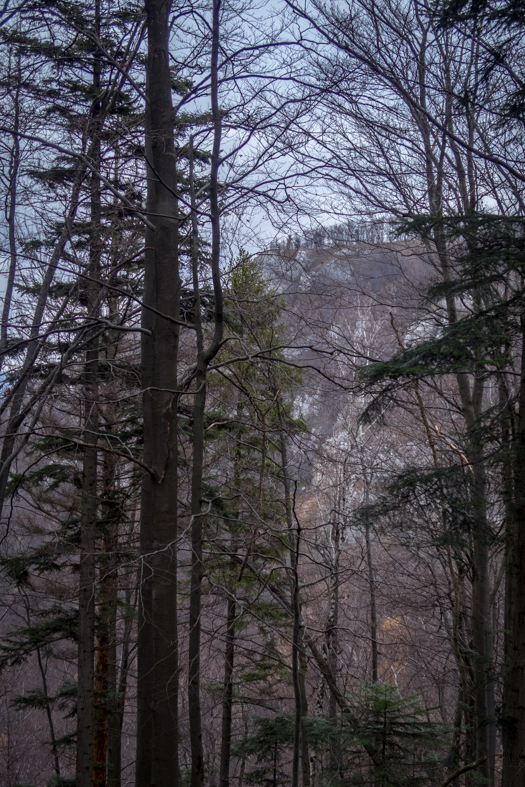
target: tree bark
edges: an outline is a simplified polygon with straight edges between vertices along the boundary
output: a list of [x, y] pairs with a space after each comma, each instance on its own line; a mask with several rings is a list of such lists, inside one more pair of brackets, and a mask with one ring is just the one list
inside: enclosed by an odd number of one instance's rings
[[191, 500], [192, 526], [192, 563], [190, 585], [189, 644], [189, 667], [188, 690], [191, 760], [191, 787], [201, 787], [204, 783], [204, 758], [202, 744], [202, 729], [200, 695], [201, 602], [203, 570], [202, 561], [203, 519], [201, 505], [204, 450], [204, 417], [206, 401], [207, 368], [219, 350], [223, 335], [223, 301], [220, 264], [221, 241], [218, 173], [220, 164], [220, 150], [222, 125], [218, 94], [218, 68], [221, 0], [213, 0], [212, 15], [211, 82], [211, 99], [213, 130], [213, 142], [210, 177], [210, 213], [212, 234], [211, 249], [211, 269], [214, 298], [214, 332], [209, 344], [205, 349], [202, 325], [198, 268], [197, 229], [197, 217], [193, 178], [193, 139], [190, 143], [192, 173], [190, 178], [192, 195], [193, 277], [195, 304], [195, 323], [197, 338], [197, 360], [195, 374], [196, 391], [194, 401], [193, 424], [193, 454]]
[[[122, 639], [122, 648], [119, 673], [115, 675], [115, 699], [109, 721], [108, 740], [108, 766], [107, 775], [108, 787], [121, 787], [122, 732], [124, 709], [130, 660], [130, 642], [133, 618], [129, 611], [125, 615], [124, 624], [124, 631]], [[125, 603], [128, 610], [131, 606], [131, 594], [128, 588], [125, 595]], [[110, 687], [112, 684], [112, 677], [110, 673]], [[115, 654], [115, 673], [116, 671], [116, 651]], [[132, 604], [132, 608], [136, 609], [136, 604]]]
[[[79, 602], [78, 670], [77, 737], [76, 787], [93, 787], [94, 746], [95, 612], [96, 578], [96, 546], [98, 499], [97, 493], [99, 409], [99, 354], [98, 337], [94, 337], [86, 352], [86, 360], [84, 372], [84, 445], [80, 531], [80, 579]], [[100, 177], [92, 172], [90, 186], [90, 242], [88, 279], [86, 285], [89, 315], [94, 321], [98, 317], [100, 309], [101, 212]], [[93, 91], [94, 95], [90, 133], [94, 141], [94, 160], [98, 170], [100, 158], [100, 92], [101, 62], [99, 54], [95, 52], [93, 67]], [[95, 1], [95, 30], [100, 31], [100, 0]]]
[[310, 781], [310, 763], [306, 723], [308, 712], [305, 681], [306, 671], [306, 656], [304, 650], [304, 627], [302, 623], [298, 566], [301, 534], [299, 524], [294, 530], [293, 523], [293, 514], [288, 463], [286, 435], [284, 431], [281, 408], [279, 404], [281, 458], [286, 520], [289, 541], [291, 606], [293, 626], [292, 639], [292, 679], [294, 691], [295, 709], [293, 756], [292, 771], [292, 787], [298, 787], [300, 773], [303, 781], [303, 787], [309, 787]]
[[[94, 661], [96, 562], [97, 499], [98, 428], [98, 343], [96, 338], [94, 344], [87, 352], [84, 376], [84, 448], [80, 528], [80, 578], [79, 601], [78, 668], [77, 733], [77, 768], [76, 787], [92, 787], [94, 715]], [[89, 296], [93, 313], [98, 308], [98, 286]], [[95, 277], [99, 267], [93, 270]]]
[[18, 176], [20, 165], [20, 141], [18, 136], [20, 121], [20, 97], [19, 99], [21, 77], [20, 60], [20, 54], [17, 59], [17, 69], [13, 119], [13, 144], [8, 173], [9, 180], [7, 217], [8, 227], [9, 253], [10, 261], [3, 304], [0, 331], [0, 372], [3, 365], [8, 342], [8, 326], [17, 265], [16, 220]]
[[365, 528], [365, 533], [366, 551], [368, 574], [370, 601], [370, 625], [371, 647], [372, 682], [376, 683], [378, 680], [378, 653], [377, 630], [376, 598], [375, 593], [375, 580], [374, 576], [370, 535], [370, 526], [367, 521]]
[[224, 661], [223, 699], [222, 712], [221, 741], [220, 776], [220, 787], [229, 787], [230, 760], [231, 754], [232, 717], [233, 703], [233, 678], [235, 647], [236, 602], [234, 596], [230, 595], [228, 599], [226, 634], [226, 643]]
[[523, 787], [525, 776], [525, 574], [525, 314], [521, 314], [521, 334], [522, 348], [519, 402], [514, 457], [514, 509], [507, 524], [507, 561], [505, 618], [505, 662], [503, 696], [503, 764], [502, 787]]
[[[117, 577], [117, 560], [119, 509], [118, 503], [115, 498], [115, 487], [117, 458], [114, 453], [104, 452], [101, 530], [102, 530], [99, 576], [97, 642], [95, 665], [95, 709], [96, 723], [94, 747], [94, 775], [93, 782], [96, 787], [106, 787], [107, 781], [108, 748], [110, 729], [114, 724], [115, 706], [117, 702], [116, 671], [116, 622], [118, 586]], [[111, 401], [105, 408], [106, 433], [114, 430], [116, 418], [116, 405]]]
[[148, 47], [147, 57], [146, 148], [148, 184], [147, 213], [156, 224], [146, 230], [145, 267], [142, 326], [148, 333], [142, 333], [141, 359], [143, 399], [144, 461], [150, 471], [144, 475], [142, 486], [140, 536], [141, 562], [138, 645], [138, 706], [136, 787], [176, 787], [179, 782], [178, 749], [178, 683], [177, 566], [177, 509], [178, 505], [177, 440], [177, 385], [180, 295], [178, 248], [178, 208], [174, 126], [168, 44], [169, 34], [169, 4], [161, 0], [145, 0]]
[[191, 757], [191, 787], [201, 787], [204, 783], [204, 765], [200, 694], [201, 671], [200, 664], [201, 632], [201, 603], [203, 568], [202, 558], [203, 538], [203, 516], [201, 504], [204, 454], [204, 419], [206, 402], [207, 362], [205, 354], [201, 310], [199, 274], [198, 235], [193, 166], [193, 138], [190, 142], [190, 176], [192, 231], [192, 258], [195, 322], [197, 349], [197, 361], [195, 375], [196, 391], [194, 395], [193, 424], [192, 478], [191, 487], [191, 513], [192, 517], [191, 538], [192, 555], [190, 584], [188, 698]]

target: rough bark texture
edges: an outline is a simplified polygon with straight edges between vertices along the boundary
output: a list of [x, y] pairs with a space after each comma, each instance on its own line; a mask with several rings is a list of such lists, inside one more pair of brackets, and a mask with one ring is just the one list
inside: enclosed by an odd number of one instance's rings
[[145, 4], [148, 36], [146, 129], [146, 151], [148, 166], [148, 214], [156, 224], [154, 229], [148, 228], [146, 235], [144, 299], [142, 326], [147, 333], [142, 333], [142, 369], [144, 436], [144, 462], [151, 470], [143, 477], [141, 510], [141, 582], [139, 604], [138, 663], [138, 713], [136, 787], [171, 787], [178, 784], [178, 654], [177, 621], [177, 367], [179, 328], [180, 282], [178, 264], [178, 217], [176, 169], [168, 46], [168, 24], [169, 4], [161, 0], [148, 0]]

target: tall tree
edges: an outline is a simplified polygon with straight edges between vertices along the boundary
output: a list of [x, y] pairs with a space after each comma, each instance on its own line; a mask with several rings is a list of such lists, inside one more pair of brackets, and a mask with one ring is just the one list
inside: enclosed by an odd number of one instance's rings
[[177, 560], [178, 458], [177, 421], [178, 390], [177, 385], [180, 312], [179, 239], [179, 219], [169, 43], [169, 4], [161, 0], [147, 0], [145, 6], [148, 43], [147, 64], [145, 143], [148, 188], [147, 213], [150, 218], [146, 236], [144, 291], [142, 311], [142, 377], [144, 433], [144, 462], [148, 469], [143, 478], [141, 512], [141, 582], [139, 604], [138, 663], [138, 709], [136, 787], [148, 784], [164, 787], [179, 784], [178, 745], [178, 690], [179, 672], [177, 601]]

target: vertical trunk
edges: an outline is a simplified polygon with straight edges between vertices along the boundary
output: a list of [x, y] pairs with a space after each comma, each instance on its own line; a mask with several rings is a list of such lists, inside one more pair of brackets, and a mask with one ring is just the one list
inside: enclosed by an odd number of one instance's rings
[[514, 509], [507, 525], [507, 560], [505, 626], [505, 661], [503, 707], [503, 772], [502, 787], [521, 787], [523, 783], [523, 771], [525, 759], [525, 557], [525, 314], [521, 314], [521, 333], [522, 349], [519, 406], [514, 456]]
[[[97, 478], [98, 388], [98, 347], [94, 346], [87, 351], [84, 375], [84, 448], [80, 529], [80, 579], [79, 602], [78, 665], [77, 742], [77, 768], [76, 787], [92, 787], [94, 714], [94, 658], [96, 557]], [[97, 294], [94, 294], [94, 308], [97, 300]]]
[[292, 780], [292, 787], [298, 787], [301, 758], [303, 747], [303, 741], [302, 702], [299, 670], [300, 632], [300, 619], [298, 573], [297, 568], [297, 546], [294, 544], [295, 558], [293, 568], [293, 590], [292, 594], [293, 616], [292, 664], [292, 674], [295, 702], [294, 737]]
[[[463, 713], [463, 692], [461, 686], [458, 691], [458, 696], [454, 720], [454, 726], [452, 734], [451, 749], [449, 757], [449, 761], [451, 769], [459, 769], [461, 758], [460, 752], [461, 734], [461, 729]], [[459, 779], [455, 779], [452, 783], [453, 786], [458, 787], [459, 783]]]
[[299, 642], [299, 661], [298, 678], [299, 692], [301, 707], [301, 751], [302, 783], [303, 787], [310, 787], [311, 782], [310, 769], [310, 756], [308, 742], [308, 731], [307, 727], [308, 711], [308, 705], [306, 688], [307, 663], [304, 640]]
[[195, 322], [197, 350], [197, 361], [195, 379], [196, 391], [194, 397], [193, 420], [193, 441], [191, 503], [191, 513], [192, 517], [191, 538], [192, 556], [190, 585], [188, 699], [191, 757], [191, 787], [202, 787], [204, 780], [204, 763], [202, 737], [200, 691], [201, 672], [200, 665], [201, 631], [201, 603], [203, 568], [202, 560], [203, 518], [201, 506], [204, 452], [204, 420], [206, 400], [206, 363], [201, 313], [199, 273], [197, 213], [196, 214], [193, 162], [193, 139], [190, 139], [190, 176], [192, 231], [192, 256]]
[[281, 457], [284, 493], [285, 512], [289, 543], [290, 576], [291, 604], [293, 620], [292, 641], [292, 679], [295, 704], [294, 727], [293, 759], [292, 768], [292, 787], [299, 787], [299, 768], [301, 756], [302, 720], [302, 711], [299, 678], [299, 656], [300, 616], [297, 562], [298, 539], [293, 527], [293, 514], [291, 501], [290, 482], [288, 471], [287, 447], [286, 438], [283, 428], [282, 415], [279, 411], [280, 423], [280, 435]]
[[229, 781], [232, 727], [233, 692], [233, 675], [235, 648], [235, 636], [236, 602], [232, 594], [228, 599], [225, 654], [224, 665], [223, 699], [222, 714], [221, 745], [220, 774], [220, 787], [229, 787]]
[[220, 263], [221, 236], [220, 229], [219, 180], [221, 133], [222, 128], [218, 92], [218, 70], [221, 0], [213, 0], [212, 14], [211, 81], [211, 101], [213, 128], [213, 141], [210, 177], [210, 214], [212, 234], [211, 249], [211, 269], [214, 298], [214, 332], [209, 344], [205, 349], [200, 310], [197, 237], [197, 214], [193, 178], [193, 139], [190, 143], [192, 173], [190, 178], [192, 195], [193, 277], [195, 301], [195, 323], [197, 338], [197, 359], [195, 379], [196, 390], [194, 402], [193, 425], [193, 454], [191, 500], [192, 524], [192, 562], [190, 586], [189, 645], [189, 666], [188, 691], [191, 758], [191, 787], [202, 787], [204, 780], [204, 766], [200, 696], [201, 671], [200, 666], [201, 633], [202, 553], [203, 521], [201, 507], [204, 452], [204, 417], [206, 401], [206, 378], [208, 365], [217, 353], [221, 345], [223, 334], [223, 302]]
[[[490, 609], [489, 564], [489, 530], [486, 514], [487, 494], [482, 445], [479, 436], [475, 434], [481, 413], [483, 388], [482, 375], [475, 376], [472, 384], [466, 372], [457, 372], [456, 378], [470, 445], [468, 453], [473, 479], [471, 500], [473, 512], [473, 570], [472, 597], [472, 648], [474, 652], [474, 684], [472, 688], [475, 716], [476, 759], [484, 759], [477, 769], [482, 778], [492, 782], [494, 778], [495, 742], [493, 659], [492, 631]], [[425, 151], [430, 211], [437, 216], [442, 215], [443, 203], [442, 187], [443, 183], [443, 159], [437, 164], [433, 163], [431, 136], [426, 118], [422, 124]], [[459, 151], [452, 140], [461, 202], [459, 208], [468, 213], [475, 208], [475, 191], [466, 171]], [[444, 280], [451, 281], [451, 275], [446, 238], [443, 228], [437, 222], [433, 237], [441, 266]], [[457, 321], [456, 303], [453, 297], [447, 297], [448, 320], [451, 325]], [[449, 131], [453, 131], [452, 105], [448, 102], [446, 120]], [[469, 134], [473, 130], [469, 116]], [[469, 168], [473, 161], [469, 155]]]
[[8, 339], [8, 325], [17, 264], [16, 227], [15, 229], [17, 201], [18, 174], [20, 165], [20, 142], [18, 137], [20, 116], [20, 102], [19, 97], [21, 76], [19, 55], [17, 62], [18, 71], [17, 76], [17, 83], [14, 100], [13, 125], [13, 145], [8, 174], [9, 179], [7, 216], [8, 226], [9, 252], [10, 261], [2, 312], [0, 331], [0, 372], [4, 363]]
[[[117, 455], [106, 450], [103, 459], [101, 521], [101, 550], [99, 576], [97, 646], [95, 666], [95, 680], [96, 724], [94, 748], [94, 785], [116, 787], [114, 779], [120, 780], [120, 761], [117, 775], [113, 766], [110, 762], [115, 743], [114, 739], [117, 734], [120, 742], [120, 728], [118, 710], [117, 677], [117, 629], [118, 565], [118, 540], [120, 516], [121, 512], [116, 490], [117, 472]], [[118, 409], [116, 392], [110, 384], [103, 414], [106, 439], [117, 429]], [[106, 364], [111, 365], [115, 362], [118, 352], [118, 332], [109, 330], [105, 354]], [[118, 300], [113, 294], [108, 297], [109, 315], [117, 315]]]
[[[98, 338], [87, 348], [84, 375], [84, 446], [80, 532], [80, 578], [79, 601], [78, 668], [77, 739], [76, 787], [92, 787], [94, 747], [94, 711], [95, 601], [97, 510], [97, 475], [98, 453], [97, 448], [99, 423], [98, 402], [98, 379], [99, 357]], [[89, 271], [86, 286], [89, 314], [95, 321], [99, 313], [99, 306], [101, 242], [101, 201], [100, 180], [97, 174], [92, 173], [90, 187], [90, 250]], [[99, 54], [95, 53], [93, 68], [93, 88], [94, 96], [90, 134], [94, 140], [93, 155], [96, 166], [100, 160], [99, 100], [101, 65]], [[100, 0], [96, 1], [95, 8], [95, 29], [98, 35], [100, 28]]]
[[[235, 626], [237, 614], [236, 586], [241, 582], [245, 566], [244, 562], [241, 566], [240, 570], [236, 572], [237, 561], [232, 557], [231, 564], [231, 570], [234, 580], [229, 590], [226, 625], [226, 644], [225, 648], [221, 738], [220, 772], [219, 777], [220, 787], [229, 787], [230, 771], [234, 681], [233, 676], [235, 652]], [[239, 430], [234, 452], [234, 487], [237, 491], [241, 492], [240, 477], [240, 470], [242, 455], [241, 443], [243, 402], [238, 400], [236, 411]], [[261, 503], [262, 493], [262, 479], [264, 475], [264, 451], [265, 437], [263, 432], [263, 457], [261, 461], [259, 491], [259, 504]], [[235, 538], [232, 538], [231, 547], [232, 555], [237, 555], [238, 544]], [[238, 782], [242, 783], [245, 761], [243, 757], [241, 764], [241, 775]], [[252, 537], [252, 545], [255, 538], [255, 531]]]
[[[483, 760], [475, 771], [492, 783], [494, 779], [496, 733], [493, 664], [493, 641], [490, 596], [489, 561], [490, 528], [487, 519], [487, 484], [482, 439], [479, 433], [484, 386], [484, 376], [478, 372], [471, 381], [466, 372], [457, 372], [456, 377], [467, 433], [469, 469], [472, 475], [471, 501], [473, 525], [472, 539], [473, 543], [472, 561], [473, 565], [471, 623], [472, 637], [473, 682], [472, 691], [474, 716], [475, 760]], [[449, 297], [447, 301], [448, 318], [451, 325], [457, 321], [457, 313], [454, 299]], [[445, 281], [450, 279], [446, 258], [446, 249], [443, 244], [440, 254]]]
[[[117, 585], [117, 567], [116, 563], [119, 510], [115, 497], [116, 455], [106, 451], [104, 457], [101, 529], [103, 533], [99, 575], [97, 646], [95, 665], [95, 681], [96, 725], [94, 745], [94, 776], [93, 780], [95, 787], [106, 787], [106, 772], [109, 732], [113, 719], [116, 696], [116, 637]], [[116, 424], [115, 404], [111, 402], [105, 408], [106, 432], [111, 432]]]
[[[117, 455], [106, 454], [104, 463], [103, 518], [105, 527], [104, 540], [107, 557], [104, 564], [107, 572], [106, 576], [102, 578], [105, 583], [103, 601], [105, 614], [101, 621], [106, 627], [107, 646], [108, 652], [106, 719], [107, 729], [106, 733], [107, 787], [120, 787], [121, 764], [120, 758], [121, 720], [121, 701], [117, 684], [117, 629], [118, 569], [119, 524], [121, 520], [121, 508], [116, 496]], [[106, 430], [111, 433], [116, 427], [117, 417], [117, 406], [113, 401], [107, 405]], [[115, 336], [109, 356], [112, 360], [117, 357], [118, 341]], [[110, 299], [110, 313], [116, 313], [116, 299]], [[123, 649], [129, 646], [124, 642]]]
[[476, 759], [487, 758], [477, 769], [486, 778], [493, 782], [495, 758], [494, 684], [492, 658], [492, 630], [489, 570], [489, 546], [490, 532], [486, 516], [486, 481], [481, 446], [474, 446], [469, 455], [473, 469], [473, 481], [472, 500], [474, 527], [473, 543], [472, 609], [471, 613], [474, 677], [473, 693], [475, 713]]
[[178, 636], [177, 613], [177, 508], [178, 502], [177, 447], [177, 384], [180, 296], [178, 252], [178, 210], [176, 166], [168, 43], [169, 31], [169, 4], [161, 0], [146, 0], [145, 6], [148, 41], [147, 65], [146, 154], [148, 169], [148, 189], [147, 212], [156, 225], [146, 231], [145, 270], [142, 321], [143, 330], [141, 351], [144, 431], [144, 460], [150, 471], [143, 477], [141, 507], [140, 544], [142, 557], [139, 608], [138, 659], [138, 707], [136, 787], [172, 787], [179, 782], [178, 753]]
[[[330, 533], [331, 551], [329, 601], [329, 608], [325, 631], [325, 644], [327, 664], [335, 682], [337, 680], [338, 670], [338, 627], [339, 605], [339, 576], [341, 541], [341, 524], [338, 517], [338, 512], [334, 510]], [[340, 756], [338, 742], [334, 741], [331, 745], [325, 760], [328, 771], [335, 776], [339, 768]], [[328, 718], [335, 722], [337, 714], [337, 702], [334, 692], [330, 691], [328, 699]]]
[[306, 725], [306, 720], [308, 712], [305, 687], [306, 659], [304, 651], [304, 645], [301, 641], [301, 636], [303, 629], [301, 618], [300, 591], [298, 567], [300, 543], [300, 532], [299, 523], [294, 530], [292, 505], [288, 464], [286, 436], [283, 427], [282, 414], [279, 407], [281, 458], [283, 478], [285, 510], [289, 542], [289, 550], [291, 574], [290, 580], [293, 622], [292, 647], [292, 679], [294, 691], [295, 709], [293, 756], [292, 773], [292, 787], [298, 787], [300, 772], [303, 779], [303, 787], [307, 787], [310, 783], [310, 764]]
[[[47, 671], [42, 659], [41, 649], [37, 647], [36, 652], [38, 666], [42, 681], [42, 686], [44, 697], [46, 698], [45, 707], [49, 730], [51, 749], [55, 774], [60, 777], [61, 773], [59, 753], [53, 717], [52, 710], [52, 703], [49, 694], [47, 679]], [[28, 605], [26, 606], [27, 620], [28, 627], [31, 624]]]
[[93, 774], [93, 787], [106, 787], [106, 766], [107, 756], [109, 681], [110, 655], [109, 621], [107, 617], [107, 610], [99, 607], [99, 613], [107, 619], [100, 620], [96, 640], [97, 644], [95, 666], [95, 728], [93, 758], [94, 763]]
[[[121, 741], [125, 700], [130, 657], [130, 641], [132, 625], [132, 617], [128, 612], [125, 618], [124, 631], [122, 641], [122, 649], [119, 674], [117, 675], [116, 647], [112, 648], [110, 665], [113, 665], [113, 653], [114, 655], [115, 675], [114, 680], [110, 670], [110, 687], [115, 684], [115, 697], [109, 721], [108, 740], [108, 762], [107, 777], [108, 787], [121, 787], [121, 760], [122, 748]], [[131, 595], [128, 589], [125, 596], [126, 609], [130, 607]]]
[[365, 536], [368, 576], [370, 599], [370, 630], [371, 642], [372, 682], [376, 683], [378, 680], [378, 654], [377, 631], [376, 599], [375, 592], [375, 581], [374, 576], [370, 535], [370, 526], [368, 521], [365, 528]]

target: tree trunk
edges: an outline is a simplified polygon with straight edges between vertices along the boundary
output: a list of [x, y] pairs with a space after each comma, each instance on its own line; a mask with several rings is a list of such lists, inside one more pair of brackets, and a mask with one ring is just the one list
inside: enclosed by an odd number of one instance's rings
[[151, 470], [143, 477], [141, 506], [140, 545], [142, 558], [139, 606], [138, 657], [138, 709], [136, 787], [172, 787], [179, 782], [178, 753], [178, 636], [177, 613], [177, 508], [178, 504], [177, 443], [177, 384], [180, 296], [180, 284], [178, 254], [178, 208], [173, 113], [168, 45], [169, 29], [169, 4], [161, 0], [145, 0], [148, 43], [147, 63], [146, 146], [148, 185], [147, 213], [155, 223], [154, 229], [148, 227], [146, 234], [141, 356], [143, 397], [144, 463]]
[[[94, 661], [96, 562], [97, 498], [98, 386], [98, 346], [95, 338], [95, 346], [86, 351], [86, 362], [84, 374], [84, 447], [80, 531], [80, 578], [79, 601], [78, 670], [77, 737], [77, 768], [76, 783], [77, 787], [92, 787], [94, 714]], [[98, 300], [98, 287], [93, 287], [97, 292], [89, 295], [94, 311]]]
[[222, 718], [221, 743], [220, 774], [220, 787], [229, 787], [232, 723], [233, 697], [233, 672], [234, 666], [235, 642], [236, 601], [232, 594], [228, 599], [226, 634], [226, 642], [224, 662], [224, 672]]
[[20, 141], [18, 136], [20, 120], [20, 101], [19, 97], [21, 80], [20, 59], [20, 54], [17, 59], [17, 81], [15, 91], [13, 119], [13, 146], [9, 165], [8, 176], [9, 180], [7, 217], [10, 261], [3, 304], [0, 331], [0, 372], [5, 359], [5, 353], [8, 342], [8, 325], [14, 286], [17, 263], [16, 228], [15, 228], [17, 200], [18, 176], [20, 165]]
[[[308, 741], [308, 730], [307, 726], [308, 712], [308, 703], [306, 689], [307, 661], [304, 642], [304, 636], [299, 643], [299, 652], [298, 681], [301, 710], [301, 753], [302, 783], [303, 787], [310, 787], [311, 782], [310, 769], [310, 757]], [[300, 631], [302, 633], [302, 625]]]
[[522, 351], [518, 417], [515, 441], [514, 464], [515, 495], [513, 512], [507, 525], [507, 562], [505, 618], [505, 660], [503, 706], [503, 766], [502, 787], [520, 787], [524, 784], [525, 752], [525, 549], [525, 314], [521, 314]]
[[469, 452], [473, 476], [472, 500], [473, 516], [473, 560], [472, 605], [471, 617], [474, 677], [473, 691], [475, 715], [476, 760], [485, 759], [476, 770], [492, 782], [494, 777], [495, 753], [495, 723], [492, 628], [490, 594], [489, 563], [489, 551], [490, 531], [486, 514], [486, 480], [483, 456], [481, 446], [476, 445], [477, 437], [474, 437], [474, 446]]
[[371, 646], [372, 682], [376, 683], [378, 680], [378, 653], [377, 630], [376, 598], [375, 593], [375, 581], [374, 576], [370, 535], [370, 526], [368, 521], [365, 528], [365, 536], [368, 574], [370, 601], [370, 624]]
[[289, 543], [291, 604], [293, 624], [292, 645], [292, 678], [294, 691], [295, 705], [294, 739], [292, 773], [292, 787], [298, 787], [300, 772], [303, 780], [303, 787], [309, 787], [310, 781], [310, 763], [306, 725], [305, 721], [308, 714], [305, 683], [306, 667], [306, 659], [301, 634], [304, 633], [301, 617], [300, 590], [298, 569], [300, 542], [300, 532], [299, 523], [294, 530], [293, 523], [293, 515], [288, 464], [286, 435], [283, 428], [283, 422], [281, 409], [279, 404], [280, 437], [281, 455], [286, 519]]
[[[86, 361], [84, 373], [84, 446], [80, 532], [80, 579], [79, 604], [78, 673], [76, 787], [92, 787], [93, 781], [94, 745], [94, 687], [96, 563], [96, 547], [98, 499], [97, 495], [99, 407], [99, 356], [98, 337], [94, 337], [86, 352]], [[99, 296], [100, 290], [101, 228], [101, 202], [100, 179], [98, 174], [92, 173], [90, 187], [90, 253], [88, 279], [86, 285], [89, 315], [95, 321], [100, 310]], [[94, 141], [94, 159], [97, 169], [100, 159], [99, 102], [101, 66], [100, 56], [95, 52], [93, 68], [93, 88], [94, 96], [90, 134]], [[100, 31], [100, 0], [95, 3], [95, 31]]]
[[[102, 544], [99, 574], [97, 646], [95, 665], [95, 707], [96, 725], [94, 747], [94, 775], [93, 782], [96, 787], [106, 787], [106, 781], [109, 733], [115, 711], [114, 706], [117, 701], [116, 690], [116, 622], [118, 584], [117, 579], [117, 560], [119, 509], [115, 496], [115, 485], [117, 458], [111, 451], [104, 453], [102, 507]], [[116, 418], [116, 405], [111, 401], [105, 408], [106, 432], [114, 431]]]
[[[328, 615], [325, 630], [325, 644], [327, 662], [336, 682], [338, 673], [338, 629], [339, 607], [339, 578], [341, 543], [341, 523], [338, 516], [338, 512], [334, 510], [330, 531], [331, 553], [330, 572], [329, 603]], [[333, 775], [338, 773], [340, 758], [339, 745], [337, 741], [333, 741], [329, 748], [325, 761], [327, 769]], [[328, 697], [328, 712], [327, 717], [335, 722], [337, 714], [337, 703], [333, 692], [331, 691]]]
[[200, 663], [201, 633], [201, 603], [203, 568], [202, 559], [203, 537], [203, 515], [201, 505], [204, 452], [204, 420], [206, 401], [206, 376], [207, 364], [204, 349], [204, 341], [201, 312], [199, 273], [198, 238], [197, 216], [195, 198], [193, 163], [193, 139], [190, 139], [190, 173], [192, 236], [192, 260], [197, 359], [195, 378], [196, 391], [194, 396], [191, 501], [192, 526], [191, 531], [191, 546], [192, 552], [190, 581], [188, 699], [191, 758], [191, 787], [201, 787], [204, 783], [204, 758], [203, 754], [200, 691], [201, 674]]
[[193, 251], [192, 256], [195, 305], [195, 325], [197, 337], [197, 359], [195, 375], [196, 391], [194, 401], [193, 424], [193, 453], [191, 499], [192, 527], [192, 563], [190, 585], [189, 644], [189, 667], [188, 690], [191, 758], [191, 787], [201, 787], [204, 783], [204, 764], [200, 696], [201, 601], [203, 569], [202, 562], [203, 518], [201, 507], [204, 448], [204, 417], [206, 401], [207, 368], [221, 346], [223, 334], [223, 301], [220, 266], [220, 217], [218, 171], [220, 163], [221, 117], [218, 99], [218, 67], [220, 24], [220, 0], [213, 0], [211, 63], [211, 97], [213, 128], [213, 142], [210, 178], [210, 214], [212, 234], [211, 251], [211, 268], [214, 298], [214, 331], [209, 345], [205, 348], [202, 328], [198, 265], [197, 230], [197, 215], [193, 177], [193, 138], [190, 142], [191, 192]]
[[[108, 742], [108, 787], [121, 787], [121, 758], [122, 748], [121, 741], [125, 701], [130, 658], [130, 641], [133, 618], [129, 611], [125, 616], [119, 674], [115, 676], [114, 683], [116, 687], [114, 705], [109, 719]], [[125, 595], [126, 608], [130, 609], [131, 595], [128, 589]], [[115, 647], [115, 674], [116, 672], [116, 651]], [[112, 684], [112, 677], [110, 672], [110, 687]], [[132, 609], [137, 608], [134, 603]]]

